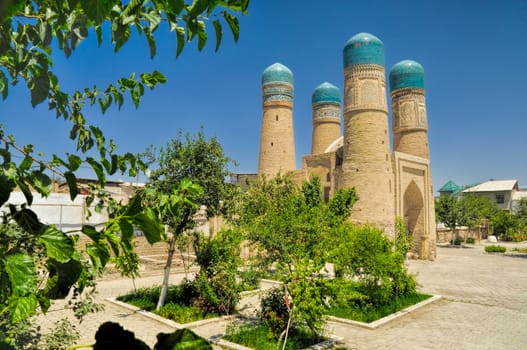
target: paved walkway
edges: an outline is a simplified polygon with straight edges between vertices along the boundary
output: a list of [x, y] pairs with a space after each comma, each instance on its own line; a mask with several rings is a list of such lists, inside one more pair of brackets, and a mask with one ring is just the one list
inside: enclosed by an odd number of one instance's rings
[[[360, 350], [375, 349], [527, 349], [527, 258], [485, 253], [481, 244], [469, 249], [437, 247], [438, 256], [435, 262], [413, 260], [408, 262], [409, 270], [415, 274], [423, 292], [442, 295], [444, 299], [373, 330], [342, 325], [330, 322], [327, 329], [332, 333], [343, 337], [348, 348]], [[174, 331], [171, 327], [134, 312], [115, 306], [104, 299], [123, 294], [134, 288], [131, 280], [116, 279], [98, 282], [99, 301], [105, 304], [105, 310], [88, 316], [79, 327], [82, 337], [79, 343], [94, 343], [94, 335], [99, 325], [106, 321], [116, 321], [152, 346], [156, 342], [156, 333]], [[63, 310], [63, 305], [58, 303], [39, 321], [43, 326], [49, 325], [72, 312]], [[228, 321], [220, 321], [194, 329], [200, 334], [210, 336], [224, 333]], [[148, 286], [161, 283], [162, 276], [150, 276], [135, 281], [137, 287]], [[250, 307], [256, 300], [243, 299], [241, 307]], [[171, 283], [178, 282], [184, 275], [179, 274], [172, 276]], [[527, 244], [508, 244], [509, 247], [527, 247]]]

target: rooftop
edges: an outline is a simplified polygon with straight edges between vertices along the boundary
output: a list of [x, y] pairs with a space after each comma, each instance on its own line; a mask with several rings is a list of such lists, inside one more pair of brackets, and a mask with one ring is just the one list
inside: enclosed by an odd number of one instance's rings
[[469, 188], [463, 190], [463, 193], [476, 192], [483, 192], [506, 191], [511, 191], [518, 188], [518, 182], [515, 178], [511, 180], [490, 180]]

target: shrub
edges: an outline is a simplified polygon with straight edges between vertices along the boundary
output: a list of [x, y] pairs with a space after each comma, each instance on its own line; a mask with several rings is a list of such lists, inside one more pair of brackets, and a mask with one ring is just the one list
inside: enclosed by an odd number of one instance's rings
[[261, 273], [255, 269], [254, 268], [250, 268], [246, 270], [244, 270], [239, 272], [239, 275], [241, 282], [240, 282], [242, 290], [251, 290], [258, 289], [259, 287], [259, 283], [261, 279]]
[[506, 249], [504, 246], [494, 245], [490, 245], [485, 247], [485, 251], [491, 253], [489, 252], [494, 252], [503, 253], [507, 250]]
[[240, 298], [241, 287], [237, 282], [236, 277], [241, 261], [239, 256], [240, 243], [241, 239], [239, 233], [232, 230], [222, 230], [214, 238], [207, 238], [197, 232], [194, 238], [194, 247], [196, 254], [196, 261], [200, 267], [200, 271], [196, 277], [194, 284], [199, 295], [198, 302], [199, 306], [206, 312], [213, 312], [225, 315], [233, 313]]
[[466, 239], [466, 243], [469, 244], [473, 244], [475, 243], [475, 239], [473, 237], [469, 237]]
[[274, 288], [261, 299], [261, 308], [259, 316], [261, 320], [273, 335], [274, 337], [278, 339], [281, 333], [286, 329], [289, 318], [289, 314], [285, 299], [285, 294], [282, 288]]
[[463, 238], [461, 236], [457, 235], [456, 234], [454, 241], [450, 240], [450, 244], [457, 245], [461, 245], [462, 241], [463, 243]]

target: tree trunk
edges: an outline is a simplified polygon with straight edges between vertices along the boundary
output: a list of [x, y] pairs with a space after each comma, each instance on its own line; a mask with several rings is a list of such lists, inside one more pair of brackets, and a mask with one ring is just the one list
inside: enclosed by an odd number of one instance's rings
[[157, 305], [155, 310], [158, 310], [164, 305], [167, 293], [170, 271], [175, 250], [176, 236], [177, 235], [173, 234], [169, 243], [169, 249], [166, 264], [164, 270], [164, 276], [161, 290]]

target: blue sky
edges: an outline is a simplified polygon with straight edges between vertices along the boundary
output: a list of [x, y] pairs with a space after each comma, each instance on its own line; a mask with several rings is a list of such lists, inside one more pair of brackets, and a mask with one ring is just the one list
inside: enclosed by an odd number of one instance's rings
[[[161, 147], [177, 135], [178, 130], [195, 133], [203, 126], [206, 136], [217, 136], [227, 154], [240, 164], [232, 171], [251, 174], [257, 171], [261, 109], [261, 72], [273, 62], [280, 62], [293, 70], [295, 82], [294, 118], [297, 165], [301, 165], [301, 156], [311, 151], [311, 93], [320, 83], [327, 81], [343, 89], [342, 49], [348, 39], [359, 32], [371, 32], [385, 43], [386, 71], [402, 59], [414, 59], [424, 66], [432, 170], [435, 190], [451, 179], [460, 185], [494, 179], [518, 179], [521, 187], [527, 187], [527, 0], [392, 1], [368, 0], [289, 1], [283, 0], [251, 0], [248, 16], [240, 18], [241, 28], [239, 43], [235, 44], [226, 28], [221, 49], [214, 54], [213, 36], [201, 54], [197, 52], [196, 43], [188, 44], [179, 59], [175, 57], [175, 35], [162, 26], [158, 33], [158, 54], [150, 61], [144, 37], [135, 37], [116, 55], [108, 42], [99, 50], [93, 38], [84, 41], [69, 60], [58, 51], [55, 55], [55, 69], [65, 90], [79, 89], [97, 84], [100, 88], [128, 74], [161, 70], [169, 81], [152, 92], [147, 90], [138, 111], [129, 103], [119, 112], [112, 108], [103, 116], [96, 109], [87, 113], [90, 122], [100, 125], [108, 138], [113, 138], [122, 152], [140, 152], [150, 145]], [[8, 99], [0, 103], [0, 119], [7, 131], [15, 135], [19, 143], [30, 143], [47, 155], [75, 152], [74, 144], [67, 139], [69, 124], [54, 117], [44, 104], [32, 110], [27, 92], [23, 86], [11, 89]]]

